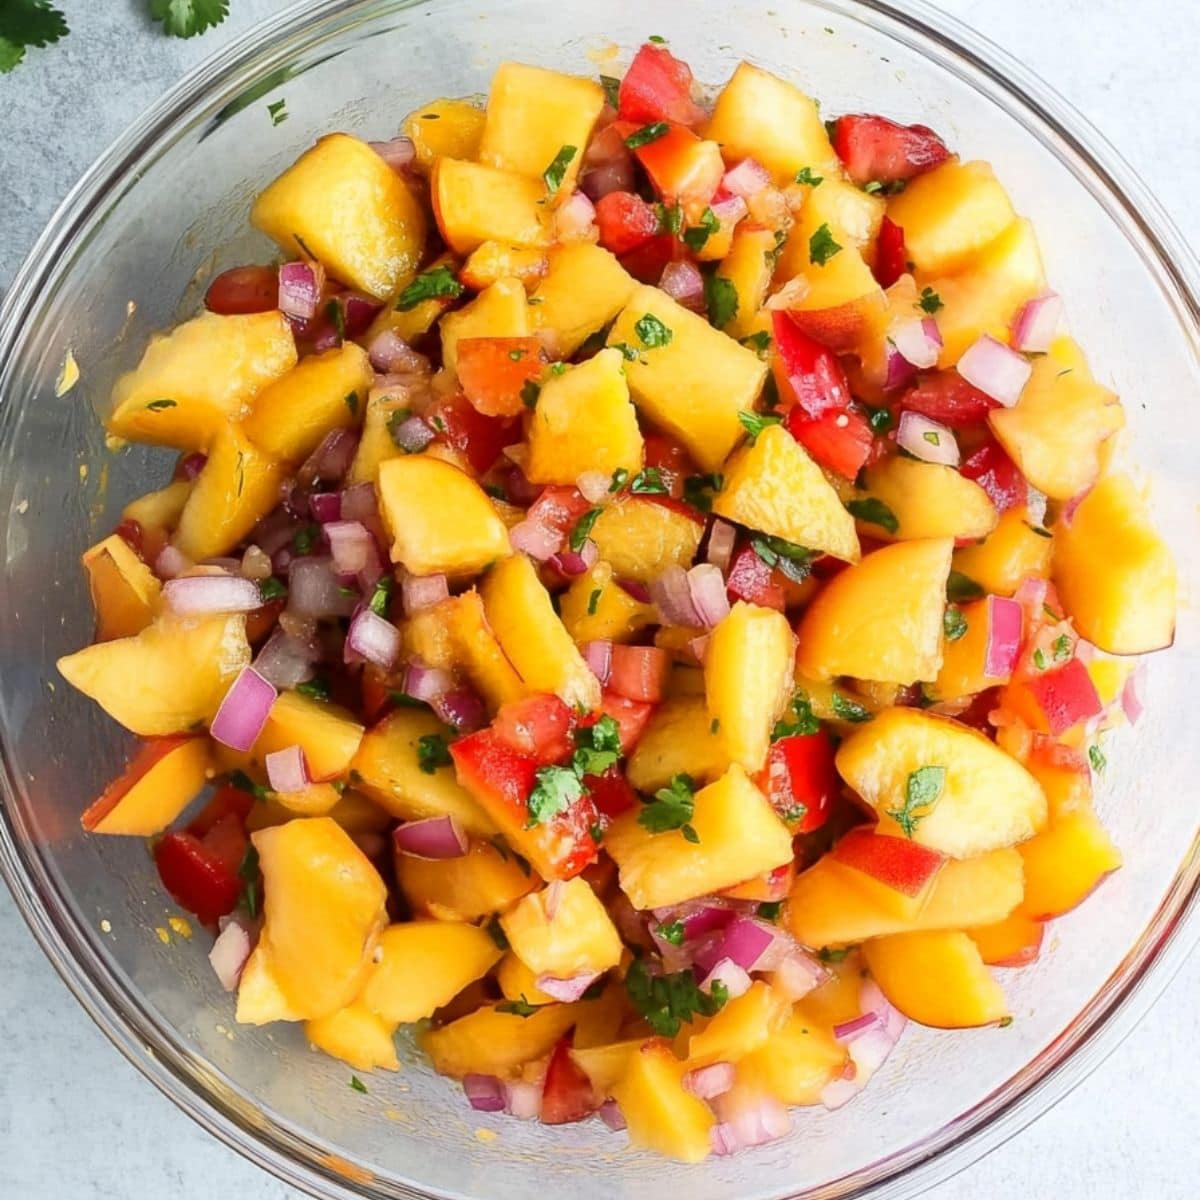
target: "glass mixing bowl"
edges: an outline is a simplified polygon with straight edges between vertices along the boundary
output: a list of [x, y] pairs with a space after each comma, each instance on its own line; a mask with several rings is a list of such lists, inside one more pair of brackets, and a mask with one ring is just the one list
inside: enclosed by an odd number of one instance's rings
[[[1189, 438], [1198, 388], [1198, 265], [1129, 168], [1049, 89], [991, 46], [922, 3], [779, 0], [680, 5], [677, 0], [555, 0], [367, 0], [307, 4], [268, 22], [185, 79], [108, 152], [71, 193], [17, 277], [0, 315], [0, 513], [5, 551], [0, 628], [0, 735], [4, 760], [0, 866], [25, 918], [64, 980], [110, 1038], [173, 1101], [227, 1143], [284, 1179], [321, 1197], [449, 1196], [517, 1200], [544, 1186], [559, 1194], [634, 1200], [686, 1192], [692, 1199], [913, 1195], [1000, 1143], [1078, 1082], [1133, 1025], [1196, 939], [1197, 835], [1197, 739], [1179, 733], [1200, 668], [1193, 594], [1200, 561], [1194, 549], [1199, 490]], [[206, 938], [156, 937], [170, 911], [140, 841], [81, 836], [77, 815], [123, 762], [130, 742], [97, 708], [56, 681], [55, 658], [89, 640], [92, 615], [77, 556], [115, 523], [124, 501], [167, 478], [168, 456], [136, 447], [109, 455], [96, 416], [116, 375], [136, 362], [149, 334], [198, 308], [204, 283], [222, 268], [272, 253], [245, 221], [253, 193], [327, 129], [385, 139], [419, 100], [484, 92], [495, 64], [510, 57], [592, 74], [624, 59], [647, 34], [666, 34], [703, 81], [723, 81], [744, 56], [794, 79], [834, 113], [868, 109], [933, 126], [966, 155], [989, 159], [1040, 233], [1049, 274], [1099, 375], [1125, 397], [1133, 456], [1154, 477], [1157, 518], [1178, 552], [1185, 592], [1176, 647], [1150, 664], [1147, 714], [1135, 733], [1116, 737], [1098, 803], [1127, 864], [1076, 912], [1053, 924], [1039, 963], [1003, 977], [1017, 1018], [1010, 1028], [948, 1034], [912, 1028], [867, 1093], [838, 1113], [801, 1109], [786, 1141], [692, 1168], [634, 1153], [596, 1121], [552, 1131], [468, 1110], [458, 1085], [436, 1076], [409, 1045], [401, 1073], [371, 1077], [368, 1096], [351, 1090], [346, 1066], [308, 1051], [298, 1028], [240, 1029], [206, 961]], [[78, 386], [59, 397], [55, 386], [69, 351], [83, 371]], [[265, 105], [285, 97], [289, 119], [274, 128]]]

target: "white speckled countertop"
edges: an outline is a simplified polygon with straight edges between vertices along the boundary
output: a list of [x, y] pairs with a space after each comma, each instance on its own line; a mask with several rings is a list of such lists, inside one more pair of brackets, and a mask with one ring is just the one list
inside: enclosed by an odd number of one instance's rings
[[[0, 894], [0, 1199], [55, 1200], [210, 1200], [214, 1197], [277, 1200], [299, 1196], [216, 1142], [178, 1112], [113, 1049], [79, 1008], [41, 955], [5, 892]], [[1194, 1066], [1200, 1058], [1200, 956], [1193, 956], [1139, 1029], [1070, 1097], [995, 1153], [928, 1194], [931, 1200], [995, 1200], [1050, 1196], [1060, 1200], [1174, 1200], [1197, 1195], [1200, 1170], [1200, 1090]], [[1193, 245], [1200, 245], [1200, 75], [1200, 15], [1193, 0], [941, 0], [942, 7], [976, 27], [1041, 74], [1095, 123], [1150, 184]], [[58, 48], [32, 52], [18, 72], [0, 79], [6, 126], [0, 146], [0, 281], [4, 286], [63, 194], [103, 147], [186, 70], [260, 19], [285, 7], [281, 0], [232, 0], [233, 14], [223, 27], [188, 42], [163, 38], [145, 20], [143, 1], [58, 0], [75, 32]]]

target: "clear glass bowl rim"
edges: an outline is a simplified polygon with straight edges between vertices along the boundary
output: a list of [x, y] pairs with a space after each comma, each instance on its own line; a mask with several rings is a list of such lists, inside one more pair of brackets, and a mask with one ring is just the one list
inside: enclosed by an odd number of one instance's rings
[[[212, 1088], [201, 1061], [165, 1034], [145, 1007], [112, 976], [59, 903], [53, 882], [38, 860], [24, 851], [13, 824], [13, 767], [6, 732], [0, 729], [0, 871], [29, 929], [65, 984], [111, 1042], [147, 1079], [193, 1120], [234, 1150], [288, 1184], [325, 1200], [398, 1196], [429, 1200], [432, 1194], [413, 1187], [355, 1185], [331, 1168], [319, 1147], [268, 1119], [248, 1121], [244, 1108]], [[904, 1153], [830, 1184], [821, 1193], [850, 1184], [854, 1190], [842, 1196], [910, 1198], [959, 1172], [1022, 1130], [1085, 1079], [1128, 1035], [1154, 1003], [1200, 939], [1200, 840], [1198, 836], [1186, 853], [1155, 915], [1121, 963], [1067, 1030], [1001, 1088]], [[1171, 301], [1195, 359], [1200, 363], [1200, 262], [1147, 187], [1105, 138], [1047, 83], [983, 36], [923, 0], [904, 0], [903, 9], [881, 0], [815, 0], [837, 16], [879, 15], [915, 37], [935, 42], [948, 69], [982, 74], [993, 100], [1068, 164], [1093, 195], [1140, 244], [1143, 259]], [[308, 43], [351, 28], [370, 17], [411, 6], [420, 0], [304, 0], [256, 26], [198, 66], [132, 124], [80, 179], [58, 208], [16, 274], [0, 309], [0, 397], [37, 309], [37, 298], [71, 243], [89, 226], [114, 186], [132, 175], [213, 88], [237, 86]]]

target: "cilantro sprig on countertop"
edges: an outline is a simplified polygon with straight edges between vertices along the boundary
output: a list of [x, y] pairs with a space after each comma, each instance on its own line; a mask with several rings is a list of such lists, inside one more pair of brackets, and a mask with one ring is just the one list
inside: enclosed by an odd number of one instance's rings
[[187, 38], [200, 34], [224, 21], [229, 13], [229, 0], [150, 0], [150, 14], [153, 19], [162, 22], [165, 32], [176, 37]]

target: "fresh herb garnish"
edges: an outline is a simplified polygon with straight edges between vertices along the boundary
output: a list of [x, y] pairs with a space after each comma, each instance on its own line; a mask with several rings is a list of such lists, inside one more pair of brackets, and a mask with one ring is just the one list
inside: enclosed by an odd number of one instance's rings
[[584, 790], [580, 778], [571, 767], [551, 766], [539, 767], [535, 773], [535, 785], [527, 800], [528, 817], [525, 828], [531, 828], [539, 824], [544, 824], [571, 807], [582, 795]]
[[837, 718], [854, 724], [863, 723], [872, 719], [873, 715], [870, 710], [860, 703], [845, 696], [835, 689], [831, 697], [831, 705]]
[[710, 512], [712, 508], [713, 496], [722, 489], [724, 478], [722, 473], [711, 472], [706, 474], [689, 476], [685, 478], [683, 486], [683, 498], [685, 502], [705, 513]]
[[1106, 758], [1100, 748], [1096, 745], [1089, 746], [1088, 755], [1092, 769], [1097, 772], [1103, 771], [1106, 766]]
[[946, 770], [943, 766], [923, 766], [909, 774], [906, 784], [904, 802], [902, 808], [886, 810], [886, 814], [898, 824], [906, 837], [912, 840], [919, 822], [929, 815], [929, 811], [941, 795], [944, 786]]
[[602, 589], [596, 588], [590, 593], [586, 611], [588, 615], [595, 615], [602, 595]]
[[30, 47], [43, 48], [62, 39], [69, 31], [64, 14], [45, 0], [8, 0], [0, 12], [0, 73], [8, 73], [22, 62], [26, 49]]
[[495, 1005], [495, 1012], [513, 1015], [523, 1018], [528, 1018], [538, 1011], [541, 1006], [530, 1004], [523, 993], [516, 1000], [504, 1001]]
[[162, 398], [164, 399], [157, 399], [146, 404], [145, 406], [147, 410], [156, 412], [176, 407], [178, 403], [173, 399]]
[[874, 497], [848, 501], [845, 506], [849, 514], [866, 523], [877, 525], [892, 534], [897, 533], [899, 526], [898, 519], [892, 510], [885, 502]]
[[637, 957], [630, 966], [625, 979], [625, 988], [630, 1001], [656, 1034], [667, 1038], [677, 1035], [683, 1023], [691, 1020], [697, 1013], [707, 1016], [715, 1015], [728, 1000], [728, 989], [719, 981], [715, 981], [710, 995], [701, 991], [691, 967], [674, 974], [651, 975], [642, 959]]
[[488, 920], [483, 927], [486, 932], [498, 949], [506, 952], [511, 946], [497, 917], [493, 914]]
[[706, 206], [702, 213], [698, 224], [687, 228], [682, 235], [683, 242], [695, 253], [699, 253], [712, 235], [720, 230], [720, 221], [711, 208]]
[[359, 397], [356, 391], [352, 391], [345, 396], [345, 404], [352, 415], [357, 415], [359, 402]]
[[687, 841], [697, 843], [699, 839], [690, 822], [694, 814], [695, 782], [689, 775], [681, 773], [675, 775], [668, 786], [658, 790], [653, 801], [645, 803], [638, 817], [638, 823], [654, 834], [679, 829]]
[[448, 266], [442, 265], [418, 275], [401, 291], [396, 303], [396, 311], [410, 311], [423, 301], [436, 298], [455, 298], [462, 294], [463, 286]]
[[270, 794], [270, 789], [260, 784], [255, 783], [245, 772], [239, 769], [228, 773], [227, 782], [234, 787], [251, 794], [255, 799], [260, 801], [268, 798]]
[[453, 762], [445, 736], [438, 734], [430, 734], [419, 737], [417, 744], [417, 757], [420, 770], [424, 773], [432, 775], [441, 767], [451, 766]]
[[574, 736], [576, 749], [571, 761], [571, 768], [580, 779], [588, 775], [600, 775], [618, 762], [621, 753], [620, 730], [616, 720], [606, 714], [593, 724], [577, 729]]
[[654, 494], [659, 495], [668, 494], [669, 490], [662, 478], [661, 470], [656, 467], [648, 467], [634, 475], [629, 484], [629, 491], [634, 494]]
[[665, 122], [661, 121], [645, 125], [624, 139], [624, 143], [628, 149], [634, 150], [651, 143], [667, 135], [670, 126]]
[[368, 602], [369, 609], [378, 616], [386, 618], [394, 585], [394, 578], [385, 575], [378, 580]]
[[659, 35], [650, 35], [647, 40], [652, 43], [662, 45], [667, 44], [667, 39]]
[[927, 431], [922, 434], [924, 440], [928, 443], [934, 446], [940, 446], [940, 434], [935, 431]]
[[755, 553], [768, 567], [779, 570], [788, 578], [796, 583], [802, 583], [808, 578], [816, 553], [808, 548], [789, 542], [782, 538], [760, 535], [751, 538], [751, 547]]
[[271, 119], [273, 127], [277, 127], [285, 121], [289, 115], [286, 110], [286, 99], [282, 98], [267, 105], [267, 110]]
[[959, 640], [967, 633], [968, 623], [961, 609], [957, 605], [951, 604], [945, 608], [943, 620], [943, 627], [946, 640], [952, 642]]
[[714, 273], [704, 275], [704, 295], [706, 310], [710, 322], [716, 329], [722, 329], [736, 316], [738, 309], [738, 296], [736, 287], [732, 280]]
[[817, 957], [826, 964], [841, 964], [855, 948], [854, 946], [845, 946], [843, 947], [828, 947], [817, 950]]
[[771, 413], [758, 413], [753, 411], [741, 410], [737, 413], [739, 421], [750, 437], [752, 444], [767, 426], [780, 424], [782, 419], [779, 415]]
[[618, 78], [607, 75], [601, 74], [599, 80], [604, 90], [607, 102], [613, 109], [617, 108], [619, 103], [618, 96], [621, 81]]
[[649, 349], [668, 346], [672, 340], [673, 333], [659, 318], [650, 313], [645, 313], [634, 325], [634, 330], [644, 346]]
[[1064, 633], [1055, 639], [1052, 645], [1053, 658], [1055, 662], [1061, 662], [1070, 658], [1072, 649], [1069, 637]]
[[612, 475], [612, 480], [608, 489], [609, 493], [614, 493], [619, 491], [628, 482], [630, 475], [629, 471], [624, 468], [617, 468]]
[[344, 342], [346, 333], [344, 308], [339, 298], [331, 298], [324, 307], [324, 314], [333, 326], [339, 340]]
[[257, 917], [259, 909], [259, 853], [252, 843], [247, 846], [237, 872], [238, 877], [244, 882], [239, 899], [239, 905], [244, 908], [251, 918]]
[[[639, 361], [639, 351], [624, 341], [612, 343], [611, 348], [618, 350], [626, 361]], [[644, 363], [646, 360], [640, 360]]]
[[602, 511], [601, 507], [593, 507], [580, 516], [571, 530], [568, 541], [569, 549], [575, 552], [580, 552], [590, 536], [591, 531]]
[[551, 195], [555, 194], [561, 186], [567, 170], [577, 153], [577, 146], [564, 144], [543, 172], [542, 176]]
[[320, 534], [320, 527], [313, 523], [309, 523], [299, 529], [293, 537], [293, 551], [298, 556], [306, 556], [312, 553], [316, 540]]
[[524, 406], [529, 409], [535, 409], [540, 395], [541, 385], [533, 380], [527, 380], [523, 385], [520, 394]]
[[272, 576], [259, 582], [259, 592], [265, 604], [288, 595], [288, 588], [278, 579]]
[[926, 286], [922, 291], [916, 306], [928, 314], [933, 315], [944, 307], [944, 303], [937, 292], [931, 287]]
[[356, 1075], [352, 1075], [350, 1081], [349, 1085], [352, 1089], [361, 1094], [368, 1094], [368, 1089]]
[[886, 407], [872, 408], [866, 407], [868, 423], [875, 436], [882, 437], [894, 427], [896, 420], [892, 411]]
[[678, 203], [669, 207], [658, 201], [654, 206], [658, 219], [659, 228], [661, 233], [678, 236], [682, 228], [683, 216], [682, 204]]
[[761, 359], [765, 359], [771, 343], [771, 335], [765, 330], [758, 330], [739, 339], [740, 343], [755, 351]]
[[953, 602], [960, 603], [980, 598], [985, 594], [983, 588], [975, 581], [968, 576], [956, 570], [950, 570], [946, 586], [947, 598]]
[[296, 686], [295, 691], [300, 694], [317, 701], [326, 702], [331, 699], [331, 690], [328, 681], [317, 675], [311, 680], [300, 683]]
[[657, 936], [677, 947], [682, 946], [685, 939], [685, 928], [681, 919], [672, 922], [660, 924], [654, 929]]
[[809, 238], [809, 250], [810, 262], [815, 265], [823, 266], [844, 248], [836, 242], [827, 223], [823, 223]]
[[175, 37], [189, 38], [223, 22], [228, 15], [230, 0], [150, 0], [150, 14], [153, 20], [162, 21], [164, 32]]
[[805, 693], [797, 692], [793, 697], [785, 714], [776, 722], [771, 734], [771, 742], [793, 736], [805, 736], [819, 733], [820, 723], [812, 712], [810, 701]]
[[1047, 666], [1047, 661], [1044, 652], [1039, 648], [1033, 652], [1033, 661], [1037, 669], [1041, 671], [1045, 670]]
[[813, 187], [819, 186], [823, 181], [824, 176], [818, 176], [814, 174], [812, 168], [806, 166], [799, 169], [796, 173], [794, 178], [796, 183], [806, 185]]
[[782, 901], [760, 903], [757, 910], [757, 915], [763, 919], [774, 922], [780, 915], [783, 905]]

